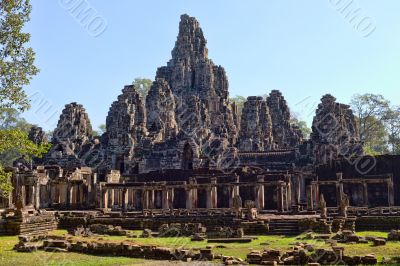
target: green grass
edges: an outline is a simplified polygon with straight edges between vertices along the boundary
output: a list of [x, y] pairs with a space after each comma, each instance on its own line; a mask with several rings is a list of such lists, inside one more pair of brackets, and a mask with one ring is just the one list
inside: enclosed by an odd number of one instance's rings
[[[0, 265], [5, 266], [11, 265], [16, 266], [31, 265], [29, 266], [44, 265], [90, 265], [96, 266], [99, 265], [103, 266], [112, 265], [144, 265], [147, 261], [139, 259], [135, 259], [122, 257], [115, 257], [95, 256], [76, 253], [55, 253], [40, 251], [29, 253], [21, 253], [13, 250], [14, 245], [18, 242], [18, 238], [15, 236], [0, 236]], [[56, 231], [52, 234], [63, 235], [66, 231]]]
[[[317, 248], [330, 248], [323, 240], [312, 240], [296, 239], [296, 237], [274, 236], [259, 236], [250, 243], [207, 243], [207, 241], [193, 242], [188, 237], [174, 238], [130, 238], [118, 236], [100, 236], [99, 238], [106, 240], [119, 242], [128, 240], [139, 244], [143, 244], [174, 248], [181, 247], [189, 249], [193, 249], [204, 248], [212, 245], [214, 254], [221, 254], [231, 256], [239, 257], [244, 259], [251, 250], [275, 249], [284, 250], [289, 250], [295, 242], [299, 242], [312, 244]], [[161, 264], [158, 262], [154, 262], [137, 259], [118, 257], [95, 256], [75, 253], [49, 253], [41, 251], [30, 253], [19, 253], [12, 250], [13, 246], [17, 243], [17, 237], [0, 237], [0, 265], [100, 265], [128, 265]], [[389, 242], [384, 246], [375, 247], [370, 244], [338, 244], [344, 246], [346, 255], [365, 255], [373, 253], [377, 255], [380, 261], [383, 257], [388, 258], [396, 256], [400, 256], [400, 242]], [[363, 236], [387, 237], [387, 233], [381, 232], [359, 232], [358, 235]], [[64, 235], [66, 231], [58, 230], [51, 233], [57, 235]], [[85, 238], [75, 237], [76, 240], [83, 240], [90, 241], [90, 238]], [[139, 236], [139, 231], [134, 232]]]

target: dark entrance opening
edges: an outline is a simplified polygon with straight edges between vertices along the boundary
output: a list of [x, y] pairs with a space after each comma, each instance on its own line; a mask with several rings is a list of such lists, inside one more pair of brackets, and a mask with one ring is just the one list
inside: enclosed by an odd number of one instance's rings
[[26, 205], [30, 205], [31, 203], [30, 201], [31, 197], [30, 193], [29, 186], [25, 186], [25, 203]]
[[186, 207], [186, 193], [185, 189], [181, 188], [175, 188], [174, 190], [173, 207], [175, 209], [185, 209]]
[[193, 168], [193, 151], [189, 143], [186, 143], [183, 150], [182, 167], [183, 170], [192, 170]]
[[135, 194], [135, 209], [138, 210], [142, 210], [143, 208], [143, 204], [142, 199], [143, 195], [141, 194], [143, 194], [141, 190], [137, 190]]
[[198, 199], [197, 204], [197, 208], [207, 208], [207, 193], [206, 189], [198, 189], [197, 192], [197, 197]]
[[376, 183], [372, 184], [367, 184], [368, 198], [368, 202], [370, 207], [380, 207], [387, 206], [389, 205], [388, 200], [388, 192], [387, 185], [385, 184]]
[[277, 199], [276, 186], [264, 186], [264, 205], [266, 210], [277, 210], [278, 208]]
[[344, 192], [349, 198], [350, 206], [363, 206], [364, 202], [363, 189], [363, 185], [361, 184], [344, 184], [343, 187]]
[[255, 193], [254, 186], [243, 186], [239, 188], [239, 193], [241, 197], [243, 203], [243, 205], [246, 200], [255, 201]]
[[338, 202], [337, 195], [336, 185], [320, 185], [319, 187], [319, 191], [320, 195], [319, 196], [322, 194], [323, 195], [326, 202], [327, 207], [336, 207]]
[[229, 208], [229, 205], [230, 191], [229, 187], [223, 186], [218, 186], [217, 191], [217, 207], [220, 208]]
[[155, 196], [154, 207], [157, 209], [162, 209], [162, 191], [160, 190], [156, 190], [155, 192], [154, 190]]

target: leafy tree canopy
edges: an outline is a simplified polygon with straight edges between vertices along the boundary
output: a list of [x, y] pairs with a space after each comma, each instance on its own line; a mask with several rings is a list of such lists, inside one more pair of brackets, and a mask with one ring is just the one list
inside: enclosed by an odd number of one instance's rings
[[136, 88], [141, 96], [144, 98], [146, 97], [150, 89], [152, 84], [152, 80], [144, 78], [138, 77], [140, 78], [135, 78], [134, 82], [131, 84], [135, 85]]

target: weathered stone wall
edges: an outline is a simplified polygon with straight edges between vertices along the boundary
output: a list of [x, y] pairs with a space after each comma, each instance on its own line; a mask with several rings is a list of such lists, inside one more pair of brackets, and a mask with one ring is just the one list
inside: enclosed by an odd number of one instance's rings
[[153, 139], [157, 142], [165, 141], [165, 140], [176, 137], [178, 130], [178, 126], [175, 117], [175, 110], [176, 108], [175, 99], [171, 89], [170, 88], [168, 82], [162, 79], [159, 79], [154, 82], [146, 98], [147, 124], [147, 128]]
[[92, 127], [88, 115], [82, 105], [76, 103], [66, 104], [64, 111], [63, 110], [52, 138], [52, 146], [49, 152], [45, 157], [45, 164], [58, 164], [62, 166], [75, 167], [79, 167], [81, 164], [80, 159], [80, 155], [84, 146], [90, 144], [92, 140]]
[[353, 113], [350, 106], [336, 102], [336, 98], [329, 94], [322, 97], [315, 116], [313, 120], [312, 129], [311, 140], [314, 146], [314, 160], [315, 164], [325, 164], [330, 163], [339, 157], [354, 156], [358, 156], [363, 154], [362, 144], [360, 142], [359, 130]]
[[291, 124], [291, 116], [289, 108], [286, 101], [279, 90], [272, 90], [267, 99], [267, 104], [270, 110], [270, 114], [272, 119], [272, 129], [273, 139], [278, 148], [293, 148], [299, 145], [303, 138], [301, 131], [299, 128]]
[[269, 111], [269, 109], [266, 104], [262, 97], [257, 97], [253, 96], [248, 98], [244, 105], [242, 112], [240, 131], [238, 145], [240, 151], [265, 151], [272, 149], [273, 136], [272, 138], [272, 120]]
[[147, 135], [146, 124], [146, 114], [143, 100], [133, 85], [123, 87], [122, 94], [118, 96], [118, 100], [114, 102], [110, 108], [106, 121], [106, 132], [103, 138], [103, 144], [106, 148], [107, 163], [108, 163], [110, 169], [117, 169], [124, 172], [128, 166], [124, 163], [131, 161], [135, 154], [135, 149], [139, 147], [140, 140]]
[[[192, 132], [197, 125], [191, 124], [189, 119], [183, 114], [188, 113], [193, 109], [198, 109], [195, 114], [202, 113], [206, 115], [199, 116], [203, 125], [210, 120], [210, 129], [216, 135], [228, 138], [232, 141], [236, 140], [237, 130], [234, 122], [233, 113], [228, 98], [228, 82], [225, 71], [221, 66], [216, 66], [208, 57], [207, 43], [199, 24], [196, 19], [183, 14], [179, 28], [179, 32], [175, 46], [172, 52], [172, 59], [168, 62], [167, 66], [159, 68], [156, 76], [156, 80], [160, 79], [167, 81], [173, 93], [178, 100], [176, 119], [180, 129], [184, 132]], [[208, 110], [208, 116], [205, 112], [204, 108]], [[199, 99], [197, 103], [196, 97]]]

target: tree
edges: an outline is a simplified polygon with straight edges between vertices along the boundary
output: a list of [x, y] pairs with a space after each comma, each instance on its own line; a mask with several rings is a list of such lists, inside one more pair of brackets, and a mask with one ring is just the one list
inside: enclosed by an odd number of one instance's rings
[[[23, 88], [24, 86], [29, 84], [32, 77], [36, 75], [39, 70], [34, 66], [35, 54], [31, 48], [26, 46], [30, 39], [30, 34], [21, 32], [25, 24], [29, 21], [29, 17], [31, 10], [31, 6], [29, 0], [6, 0], [0, 1], [0, 111], [1, 115], [0, 136], [0, 155], [13, 150], [25, 155], [39, 157], [48, 150], [49, 146], [46, 144], [36, 145], [28, 139], [28, 134], [19, 128], [12, 127], [13, 123], [18, 123], [14, 119], [16, 114], [29, 108], [29, 100]], [[0, 163], [0, 192], [4, 197], [11, 191], [12, 187], [9, 181], [11, 174], [6, 172]]]
[[24, 25], [30, 18], [31, 6], [29, 0], [8, 0], [0, 2], [0, 108], [14, 108], [20, 111], [26, 110], [29, 106], [29, 101], [22, 87], [28, 85], [33, 76], [37, 74], [39, 70], [34, 66], [35, 54], [32, 48], [26, 46], [30, 39], [30, 34], [21, 32]]
[[386, 125], [388, 136], [388, 144], [390, 148], [390, 152], [393, 154], [398, 154], [400, 151], [400, 107], [391, 107], [385, 115], [385, 119], [384, 120]]
[[369, 94], [358, 95], [358, 94], [353, 96], [350, 104], [356, 116], [356, 120], [360, 131], [360, 138], [366, 148], [366, 151], [370, 151], [372, 153], [377, 153], [381, 154], [387, 152], [387, 133], [385, 127], [385, 116], [389, 110], [390, 102], [381, 95]]
[[308, 127], [307, 122], [299, 119], [297, 114], [292, 113], [291, 116], [290, 123], [293, 125], [298, 127], [302, 133], [304, 139], [309, 139], [309, 137], [311, 133], [311, 129], [312, 128]]
[[244, 105], [245, 101], [246, 103], [246, 98], [242, 96], [236, 95], [235, 97], [231, 98], [229, 98], [230, 101], [235, 103], [237, 107], [238, 113], [239, 114], [237, 114], [240, 119]]
[[309, 137], [311, 133], [311, 128], [307, 125], [306, 121], [298, 120], [294, 121], [292, 121], [292, 125], [293, 124], [299, 128], [303, 135], [304, 140], [305, 139], [309, 139]]
[[139, 78], [141, 77], [135, 79], [133, 83], [133, 84], [136, 88], [141, 96], [144, 98], [147, 96], [148, 92], [150, 89], [152, 84], [152, 80], [144, 78]]
[[[48, 143], [43, 143], [39, 145], [35, 145], [33, 142], [28, 139], [27, 133], [19, 129], [2, 129], [0, 132], [0, 154], [4, 154], [13, 151], [25, 155], [28, 160], [34, 157], [40, 158], [43, 154], [47, 152], [50, 147]], [[0, 196], [6, 196], [11, 191], [12, 187], [10, 183], [10, 173], [6, 172], [0, 163]]]
[[104, 124], [102, 124], [98, 126], [98, 130], [94, 131], [93, 129], [93, 133], [92, 133], [94, 137], [100, 136], [104, 134], [106, 131], [106, 125]]
[[[33, 125], [29, 123], [23, 118], [20, 117], [20, 113], [15, 109], [9, 108], [4, 109], [2, 113], [0, 110], [0, 130], [8, 130], [10, 129], [19, 130], [27, 134], [29, 133], [30, 129]], [[12, 166], [13, 161], [14, 161], [23, 155], [14, 148], [7, 150], [0, 154], [0, 164], [4, 166]]]
[[106, 131], [106, 125], [104, 124], [100, 124], [102, 125], [99, 125], [98, 129], [101, 134], [101, 135], [105, 133]]

